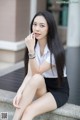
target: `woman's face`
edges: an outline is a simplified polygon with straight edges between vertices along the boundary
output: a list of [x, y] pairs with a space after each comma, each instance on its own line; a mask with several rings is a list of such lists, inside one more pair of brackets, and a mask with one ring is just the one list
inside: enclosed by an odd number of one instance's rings
[[35, 38], [39, 40], [42, 40], [47, 38], [48, 29], [48, 25], [46, 19], [42, 16], [37, 16], [34, 20], [32, 27], [33, 33], [35, 34]]

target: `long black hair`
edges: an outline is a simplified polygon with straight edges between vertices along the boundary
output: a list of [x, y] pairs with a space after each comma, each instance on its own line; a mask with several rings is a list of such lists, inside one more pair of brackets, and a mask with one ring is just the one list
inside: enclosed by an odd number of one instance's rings
[[[38, 12], [34, 17], [32, 20], [30, 28], [32, 33], [33, 31], [32, 30], [32, 26], [35, 18], [38, 16], [42, 16], [46, 19], [48, 26], [47, 42], [47, 44], [51, 54], [50, 56], [51, 64], [52, 62], [52, 54], [54, 54], [55, 61], [57, 70], [58, 78], [58, 85], [59, 87], [63, 79], [64, 74], [63, 76], [65, 61], [65, 54], [64, 49], [62, 43], [59, 39], [57, 28], [56, 23], [53, 16], [50, 12], [46, 11], [43, 12]], [[28, 68], [28, 59], [29, 61], [28, 54], [28, 50], [26, 47], [25, 58], [25, 70], [27, 74]], [[51, 67], [52, 69], [52, 64]]]

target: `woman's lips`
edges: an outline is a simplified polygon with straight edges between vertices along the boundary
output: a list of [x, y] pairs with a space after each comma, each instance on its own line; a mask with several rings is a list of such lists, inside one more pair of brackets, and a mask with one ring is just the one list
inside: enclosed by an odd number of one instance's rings
[[36, 33], [35, 32], [35, 37], [37, 37], [41, 35], [42, 34]]

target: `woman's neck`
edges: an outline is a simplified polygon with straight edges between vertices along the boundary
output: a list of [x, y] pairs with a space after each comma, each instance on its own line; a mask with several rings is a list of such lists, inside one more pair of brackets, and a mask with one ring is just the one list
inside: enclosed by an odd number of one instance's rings
[[41, 39], [43, 40], [38, 40], [38, 41], [40, 48], [44, 49], [47, 43], [47, 42], [46, 38], [45, 40]]
[[40, 52], [42, 56], [44, 52], [44, 49], [47, 43], [46, 40], [39, 40], [38, 42], [40, 47]]

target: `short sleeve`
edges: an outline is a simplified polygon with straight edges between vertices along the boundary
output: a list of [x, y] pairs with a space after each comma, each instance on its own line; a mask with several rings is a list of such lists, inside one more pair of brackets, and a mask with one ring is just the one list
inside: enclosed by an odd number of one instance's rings
[[[50, 63], [51, 64], [50, 56], [50, 52], [48, 52], [47, 55], [46, 62]], [[55, 65], [55, 59], [53, 53], [52, 56], [52, 65]]]

